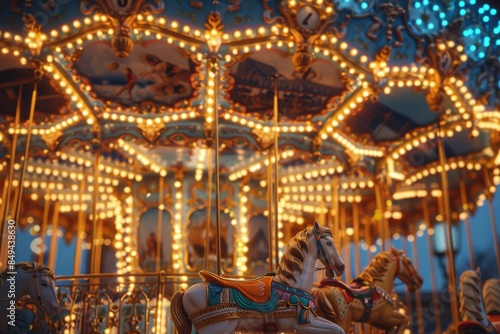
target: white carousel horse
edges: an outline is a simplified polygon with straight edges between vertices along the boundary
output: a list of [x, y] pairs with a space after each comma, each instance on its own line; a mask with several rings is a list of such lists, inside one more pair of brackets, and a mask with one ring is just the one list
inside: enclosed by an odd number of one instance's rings
[[311, 293], [315, 260], [319, 259], [326, 267], [326, 276], [343, 275], [344, 264], [337, 251], [333, 239], [331, 230], [315, 222], [314, 226], [306, 228], [289, 241], [279, 265], [276, 274], [245, 281], [226, 279], [205, 271], [199, 273], [205, 283], [196, 284], [184, 291], [176, 291], [171, 302], [171, 315], [178, 334], [190, 334], [194, 325], [199, 334], [228, 334], [237, 331], [277, 332], [290, 331], [313, 334], [318, 333], [345, 333], [336, 324], [316, 316], [314, 302]]
[[37, 309], [43, 313], [43, 316], [52, 317], [56, 315], [59, 311], [59, 305], [55, 288], [55, 276], [53, 271], [48, 267], [31, 262], [21, 262], [14, 265], [14, 268], [7, 268], [0, 273], [0, 309], [3, 315], [0, 318], [0, 333], [26, 333], [31, 332], [29, 328], [30, 324], [29, 319], [33, 320], [34, 316], [29, 318], [29, 311], [22, 311], [16, 310], [16, 301], [22, 297], [28, 295], [32, 298]]
[[[460, 309], [462, 320], [457, 327], [460, 334], [489, 333], [496, 333], [500, 334], [500, 281], [497, 279], [490, 279], [486, 281], [483, 289], [480, 274], [480, 270], [476, 268], [476, 271], [468, 270], [463, 273], [460, 278]], [[481, 295], [482, 290], [483, 299]]]
[[398, 312], [391, 295], [396, 277], [401, 279], [407, 286], [411, 293], [422, 286], [423, 279], [415, 269], [407, 255], [393, 247], [389, 250], [383, 252], [374, 257], [368, 267], [349, 285], [335, 279], [325, 279], [321, 282], [320, 287], [312, 291], [318, 310], [318, 315], [338, 324], [347, 332], [353, 322], [365, 322], [392, 334], [397, 327], [397, 334], [403, 333], [410, 319], [405, 315]]

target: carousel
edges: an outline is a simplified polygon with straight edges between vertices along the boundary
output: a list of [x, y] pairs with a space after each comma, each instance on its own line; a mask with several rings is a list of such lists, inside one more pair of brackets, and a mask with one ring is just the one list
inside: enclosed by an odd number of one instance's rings
[[0, 315], [0, 333], [359, 333], [500, 333], [500, 279], [499, 200], [494, 196], [500, 177], [500, 7], [496, 0], [217, 0], [10, 0], [0, 2], [0, 181]]

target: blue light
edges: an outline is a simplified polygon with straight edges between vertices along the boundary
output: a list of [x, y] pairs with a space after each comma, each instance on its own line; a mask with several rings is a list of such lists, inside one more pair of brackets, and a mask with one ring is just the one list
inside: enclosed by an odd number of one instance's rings
[[485, 11], [486, 9], [486, 11], [490, 9], [490, 8], [489, 4], [485, 4], [483, 7]]
[[467, 30], [463, 31], [463, 33], [464, 37], [468, 37], [470, 34], [471, 33]]
[[434, 30], [434, 24], [433, 23], [429, 23], [428, 25], [428, 29], [432, 30], [433, 28]]
[[491, 41], [489, 36], [486, 36], [484, 39], [483, 43], [485, 47], [489, 47], [490, 45], [490, 43]]
[[421, 7], [421, 3], [420, 2], [416, 2], [415, 4], [415, 8], [417, 8], [417, 9]]
[[470, 51], [476, 51], [476, 46], [475, 45], [471, 45], [470, 47]]
[[466, 14], [466, 10], [462, 8], [461, 10], [460, 8], [460, 14], [461, 16], [465, 16]]
[[493, 8], [492, 10], [491, 8], [490, 14], [492, 15], [496, 15], [497, 11], [497, 10]]
[[418, 18], [416, 21], [417, 26], [418, 25], [421, 25], [422, 23], [422, 19]]
[[474, 33], [477, 35], [479, 35], [481, 32], [480, 28], [475, 28]]
[[475, 5], [476, 4], [476, 0], [470, 0], [470, 3], [471, 5]]
[[485, 53], [483, 52], [479, 52], [478, 56], [480, 57], [478, 58], [484, 58], [485, 57]]
[[434, 11], [439, 11], [439, 6], [438, 5], [434, 5], [433, 8]]
[[445, 27], [448, 25], [448, 21], [447, 20], [443, 20], [442, 22], [442, 26]]
[[500, 40], [496, 40], [496, 45], [499, 46], [500, 44]]
[[460, 7], [464, 7], [465, 6], [465, 2], [464, 1], [460, 1], [459, 4]]
[[423, 0], [423, 5], [425, 6], [429, 5], [429, 0]]
[[481, 8], [478, 10], [479, 14], [482, 14], [480, 15], [484, 14], [485, 10], [482, 8]]
[[489, 21], [489, 16], [485, 16], [484, 15], [483, 20], [485, 23]]
[[442, 11], [439, 15], [440, 18], [443, 19], [445, 18], [446, 14], [443, 12]]
[[364, 2], [361, 4], [361, 8], [364, 9], [368, 8], [368, 4]]

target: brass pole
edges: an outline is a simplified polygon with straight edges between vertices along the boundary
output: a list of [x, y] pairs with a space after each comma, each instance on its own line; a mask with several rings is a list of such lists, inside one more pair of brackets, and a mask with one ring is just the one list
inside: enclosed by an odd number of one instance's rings
[[[405, 291], [405, 301], [407, 308], [407, 310], [408, 314], [412, 314], [413, 311], [411, 310], [413, 309], [411, 299], [411, 295], [407, 288]], [[409, 249], [408, 245], [409, 241], [407, 238], [403, 237], [402, 240], [402, 244], [403, 250], [405, 254], [409, 255]]]
[[[273, 234], [274, 230], [273, 225], [273, 209], [272, 202], [273, 204], [272, 196], [273, 198], [272, 191], [272, 173], [271, 156], [271, 152], [269, 149], [268, 153], [268, 157], [267, 180], [267, 186], [268, 208], [268, 250], [269, 248], [268, 255], [269, 260], [268, 267], [268, 271], [273, 273], [274, 269], [273, 262], [274, 257], [273, 255], [274, 251], [273, 242]], [[277, 268], [278, 263], [276, 263]]]
[[446, 162], [444, 147], [444, 143], [442, 137], [441, 130], [439, 127], [438, 132], [438, 144], [439, 158], [441, 169], [441, 179], [445, 212], [445, 219], [447, 223], [447, 248], [449, 271], [449, 287], [453, 326], [452, 332], [456, 333], [459, 320], [458, 307], [455, 265], [453, 243], [451, 213], [448, 188], [448, 181], [447, 172], [445, 168]]
[[439, 302], [438, 304], [439, 299], [437, 289], [437, 281], [436, 283], [434, 260], [433, 256], [434, 252], [433, 245], [433, 241], [429, 232], [431, 228], [429, 211], [428, 207], [428, 203], [426, 199], [423, 199], [423, 213], [424, 219], [426, 223], [427, 229], [428, 257], [432, 290], [433, 309], [436, 327], [436, 334], [442, 334], [442, 328], [440, 315]]
[[464, 179], [462, 178], [461, 177], [460, 184], [460, 192], [461, 196], [462, 208], [466, 211], [467, 215], [465, 219], [466, 234], [470, 264], [470, 268], [474, 270], [476, 269], [476, 267], [472, 242], [472, 237], [470, 227], [470, 222], [467, 197]]
[[220, 203], [220, 160], [219, 127], [219, 109], [218, 102], [219, 80], [218, 82], [219, 67], [218, 60], [216, 56], [212, 56], [211, 59], [213, 68], [215, 71], [214, 81], [215, 85], [214, 104], [215, 113], [214, 118], [215, 151], [215, 187], [216, 203], [215, 207], [216, 213], [216, 270], [217, 275], [221, 275], [221, 226]]
[[78, 219], [76, 237], [75, 249], [75, 253], [74, 270], [73, 268], [74, 275], [78, 275], [80, 273], [82, 256], [82, 249], [83, 239], [84, 239], [83, 235], [85, 228], [85, 210], [83, 210], [83, 206], [84, 202], [83, 199], [85, 188], [85, 177], [84, 168], [82, 168], [82, 179], [80, 180], [79, 199], [79, 203], [80, 209], [78, 213]]
[[352, 276], [351, 271], [351, 261], [350, 246], [350, 242], [346, 233], [346, 209], [344, 205], [342, 205], [339, 210], [340, 218], [340, 236], [342, 247], [343, 255], [342, 255], [345, 260], [346, 264], [345, 275], [345, 279], [347, 282], [351, 280]]
[[60, 209], [60, 201], [56, 201], [54, 207], [52, 223], [52, 233], [49, 251], [49, 255], [48, 266], [49, 267], [55, 271], [56, 267], [58, 244], [59, 237], [58, 236], [58, 229]]
[[274, 165], [274, 180], [273, 184], [274, 196], [274, 222], [275, 254], [275, 265], [278, 266], [279, 260], [279, 199], [278, 195], [279, 181], [278, 169], [279, 153], [279, 148], [278, 117], [278, 105], [279, 101], [278, 94], [278, 77], [279, 76], [275, 75], [274, 80], [274, 100], [273, 107], [274, 143], [274, 154], [275, 158]]
[[208, 159], [207, 194], [207, 206], [206, 213], [205, 236], [205, 242], [204, 263], [204, 268], [208, 270], [208, 259], [210, 243], [211, 223], [212, 196], [213, 171], [212, 158], [212, 150], [210, 147], [208, 150], [209, 157]]
[[23, 185], [28, 163], [29, 153], [29, 148], [31, 139], [33, 122], [34, 114], [36, 103], [38, 85], [42, 78], [43, 74], [42, 70], [36, 69], [34, 72], [35, 78], [30, 107], [30, 112], [29, 116], [27, 132], [24, 157], [19, 184], [19, 191], [17, 194], [14, 219], [17, 223], [19, 221], [19, 217], [22, 195], [23, 189]]
[[95, 266], [95, 272], [100, 274], [101, 270], [102, 251], [103, 237], [103, 220], [98, 220], [97, 223], [96, 239]]
[[500, 246], [496, 226], [496, 222], [494, 210], [492, 200], [493, 202], [493, 197], [490, 188], [493, 187], [488, 172], [488, 168], [483, 168], [483, 173], [485, 181], [486, 189], [485, 193], [486, 193], [489, 209], [490, 219], [493, 236], [495, 253], [496, 257], [497, 270], [500, 278]]
[[44, 263], [45, 247], [47, 228], [49, 216], [51, 191], [50, 183], [47, 183], [47, 190], [44, 196], [44, 206], [42, 218], [42, 223], [40, 231], [41, 242], [41, 246], [40, 253], [38, 259], [38, 263], [43, 265]]
[[375, 181], [375, 193], [377, 210], [379, 211], [380, 215], [379, 219], [377, 219], [377, 224], [379, 235], [382, 241], [382, 250], [386, 250], [386, 241], [385, 239], [386, 235], [384, 217], [384, 207], [382, 199], [381, 188], [379, 181]]
[[12, 140], [11, 144], [10, 157], [10, 163], [9, 168], [8, 181], [4, 185], [2, 197], [2, 215], [1, 213], [2, 220], [0, 223], [0, 231], [2, 236], [0, 239], [0, 249], [2, 249], [2, 253], [4, 253], [2, 247], [7, 237], [7, 233], [4, 233], [5, 225], [7, 221], [8, 211], [10, 203], [10, 196], [14, 173], [14, 167], [17, 147], [18, 133], [20, 129], [20, 122], [21, 106], [23, 86], [22, 84], [19, 89], [18, 98], [16, 106], [16, 111], [14, 123], [14, 131]]
[[[339, 208], [339, 182], [338, 175], [334, 175], [332, 185], [332, 208], [331, 213], [333, 221], [332, 231], [334, 236], [334, 240], [337, 248], [342, 249], [342, 242], [341, 233], [339, 225], [340, 225]], [[345, 221], [344, 226], [342, 231], [345, 231]]]
[[90, 239], [91, 240], [90, 273], [97, 273], [97, 265], [96, 267], [97, 258], [96, 257], [98, 252], [97, 247], [97, 237], [98, 213], [99, 179], [100, 151], [101, 150], [97, 149], [95, 155], [96, 155], [95, 160], [93, 182], [93, 188], [92, 211], [92, 223]]
[[158, 209], [157, 226], [156, 247], [155, 268], [157, 272], [161, 272], [161, 261], [162, 253], [161, 255], [162, 249], [161, 245], [162, 239], [162, 227], [163, 221], [162, 223], [163, 201], [163, 195], [164, 181], [163, 176], [159, 175], [158, 198]]
[[361, 266], [360, 257], [359, 242], [360, 236], [359, 221], [358, 208], [357, 203], [353, 202], [352, 205], [353, 224], [354, 226], [354, 242], [355, 260], [356, 272], [356, 276], [359, 276], [361, 273]]
[[[418, 333], [420, 334], [424, 334], [424, 324], [422, 306], [422, 298], [420, 288], [415, 292], [416, 302], [417, 321]], [[414, 241], [412, 242], [413, 262], [415, 268], [419, 273], [419, 260], [418, 255], [417, 242], [416, 229], [414, 224], [410, 224], [411, 233], [414, 235]]]

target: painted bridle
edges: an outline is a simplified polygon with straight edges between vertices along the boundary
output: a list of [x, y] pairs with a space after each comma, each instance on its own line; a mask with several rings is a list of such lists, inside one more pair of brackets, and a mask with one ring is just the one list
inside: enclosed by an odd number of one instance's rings
[[313, 228], [313, 232], [315, 236], [317, 245], [317, 256], [318, 260], [320, 258], [320, 254], [322, 255], [326, 266], [326, 268], [320, 268], [323, 269], [327, 269], [333, 271], [334, 273], [334, 276], [336, 276], [335, 270], [334, 272], [333, 270], [333, 264], [330, 264], [325, 251], [322, 245], [321, 240], [322, 237], [320, 233], [319, 233], [314, 229]]

